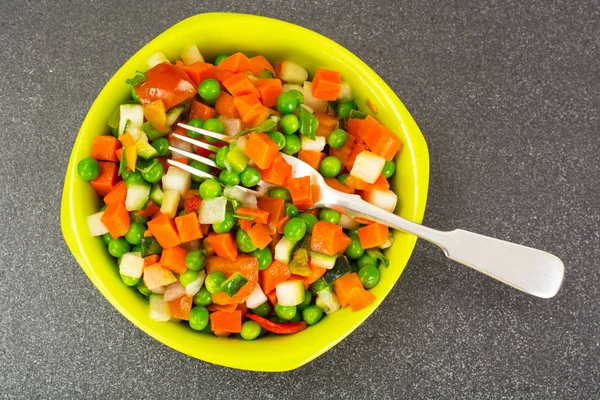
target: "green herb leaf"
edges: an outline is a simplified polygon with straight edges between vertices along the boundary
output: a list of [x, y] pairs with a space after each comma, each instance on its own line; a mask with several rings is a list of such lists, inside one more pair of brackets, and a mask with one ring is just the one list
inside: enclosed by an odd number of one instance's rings
[[157, 138], [165, 136], [167, 132], [163, 133], [158, 130], [149, 122], [145, 122], [142, 126], [142, 130], [147, 136], [149, 140], [153, 140]]
[[261, 133], [264, 132], [268, 132], [272, 131], [276, 128], [277, 124], [277, 122], [269, 118], [260, 124], [255, 127], [246, 129], [236, 134], [235, 137], [238, 137], [243, 136], [251, 132]]
[[386, 268], [389, 267], [389, 261], [386, 256], [383, 255], [379, 249], [378, 249], [372, 248], [374, 249], [367, 249], [366, 252], [369, 256], [381, 262]]
[[266, 69], [264, 69], [260, 71], [257, 77], [260, 79], [270, 79], [274, 78], [274, 74], [270, 71]]
[[316, 131], [319, 125], [317, 117], [312, 114], [303, 107], [298, 107], [298, 116], [300, 125], [299, 130], [301, 134], [314, 141], [316, 137]]
[[242, 219], [246, 220], [253, 221], [255, 218], [251, 216], [245, 216], [237, 214], [233, 214], [233, 217], [238, 219]]
[[366, 118], [368, 114], [365, 113], [358, 110], [351, 110], [349, 114], [349, 119], [364, 119]]
[[125, 82], [135, 87], [139, 86], [140, 85], [145, 82], [147, 78], [145, 73], [140, 71], [136, 71], [136, 75], [132, 78], [126, 80]]

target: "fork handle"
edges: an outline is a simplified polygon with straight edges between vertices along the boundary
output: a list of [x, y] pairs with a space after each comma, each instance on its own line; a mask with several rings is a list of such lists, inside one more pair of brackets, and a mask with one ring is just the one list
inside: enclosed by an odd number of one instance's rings
[[[332, 203], [331, 207], [339, 206], [348, 216], [366, 218], [415, 235], [439, 246], [445, 253], [448, 258], [481, 272], [506, 284], [529, 294], [543, 298], [551, 298], [557, 293], [561, 286], [564, 275], [564, 265], [559, 258], [547, 252], [463, 230], [439, 231], [413, 222], [381, 209], [363, 200], [358, 196], [338, 192], [333, 194], [336, 198]], [[326, 202], [328, 197], [326, 193], [321, 200]]]

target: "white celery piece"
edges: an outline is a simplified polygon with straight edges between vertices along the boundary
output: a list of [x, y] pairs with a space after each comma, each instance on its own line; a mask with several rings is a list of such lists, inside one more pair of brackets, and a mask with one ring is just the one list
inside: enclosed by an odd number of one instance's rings
[[102, 211], [88, 216], [86, 220], [91, 236], [100, 236], [108, 233], [108, 229], [106, 227], [102, 222], [101, 219], [105, 211]]
[[163, 198], [161, 207], [160, 212], [170, 217], [170, 218], [174, 218], [176, 214], [180, 199], [180, 195], [178, 191], [174, 190], [165, 190], [163, 193]]
[[396, 194], [393, 191], [389, 190], [374, 189], [369, 192], [364, 200], [372, 204], [389, 212], [393, 212], [395, 209], [397, 204], [398, 198]]
[[163, 52], [158, 51], [150, 56], [147, 60], [147, 64], [148, 64], [150, 68], [152, 68], [157, 65], [163, 63], [170, 63], [170, 62], [167, 58]]
[[321, 136], [316, 136], [315, 141], [301, 134], [301, 146], [302, 150], [306, 150], [313, 151], [322, 152], [325, 147], [326, 143], [325, 137]]
[[221, 196], [216, 198], [203, 200], [200, 205], [199, 216], [200, 223], [205, 224], [211, 224], [218, 223], [222, 222], [225, 218], [225, 216], [227, 201], [226, 197]]
[[204, 283], [206, 277], [206, 273], [205, 270], [201, 270], [198, 274], [198, 275], [197, 279], [191, 282], [187, 285], [185, 287], [185, 292], [187, 296], [193, 296], [199, 292]]
[[304, 280], [289, 280], [284, 282], [283, 282], [276, 285], [276, 289], [277, 299], [278, 303], [283, 306], [295, 306], [302, 303], [304, 300], [305, 295], [304, 284]]
[[145, 184], [134, 184], [127, 188], [127, 192], [125, 204], [126, 211], [132, 211], [141, 210], [145, 208], [148, 201], [151, 188], [149, 184], [143, 183]]
[[185, 64], [189, 65], [198, 62], [204, 62], [204, 58], [198, 48], [195, 44], [189, 44], [185, 46], [182, 50], [181, 57]]
[[324, 112], [327, 110], [328, 102], [327, 100], [319, 99], [312, 95], [312, 82], [306, 81], [303, 86], [304, 104], [312, 108], [316, 112]]
[[351, 86], [346, 82], [342, 81], [341, 89], [338, 95], [337, 100], [337, 101], [342, 102], [347, 102], [353, 99], [352, 94]]
[[[119, 130], [119, 134], [123, 134], [128, 123], [130, 128], [139, 128], [143, 125], [144, 119], [144, 107], [140, 104], [120, 104]], [[138, 139], [134, 137], [134, 141]]]
[[356, 158], [352, 170], [349, 174], [368, 183], [373, 184], [378, 179], [382, 172], [386, 159], [366, 150], [358, 154]]
[[154, 320], [164, 322], [170, 319], [168, 303], [165, 301], [161, 295], [154, 294], [149, 297], [150, 318]]
[[286, 82], [300, 84], [307, 80], [308, 76], [307, 70], [301, 66], [293, 62], [289, 61], [284, 61], [281, 66], [280, 74], [280, 78]]
[[181, 195], [185, 194], [190, 187], [191, 183], [191, 176], [189, 172], [180, 169], [175, 167], [170, 167], [167, 172], [162, 178], [163, 191], [171, 190], [175, 190]]
[[142, 258], [140, 252], [130, 252], [132, 253], [127, 253], [122, 256], [121, 261], [119, 265], [119, 270], [120, 274], [131, 278], [138, 279], [142, 277], [144, 266], [144, 258]]
[[246, 300], [246, 306], [251, 309], [252, 309], [256, 308], [264, 303], [268, 300], [266, 295], [264, 293], [260, 285], [256, 285], [256, 287], [249, 297]]

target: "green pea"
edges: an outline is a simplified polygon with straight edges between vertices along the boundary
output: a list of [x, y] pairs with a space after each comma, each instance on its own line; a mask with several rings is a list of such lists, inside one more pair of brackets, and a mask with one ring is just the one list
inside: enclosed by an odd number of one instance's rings
[[223, 146], [217, 151], [215, 161], [218, 166], [222, 168], [226, 168], [225, 160], [228, 152], [229, 151], [229, 147], [227, 146]]
[[[190, 167], [194, 168], [200, 171], [210, 174], [211, 170], [209, 166], [201, 162], [195, 160], [190, 162]], [[200, 177], [193, 174], [191, 174], [191, 177], [192, 181], [197, 182], [202, 182], [206, 180], [206, 178]]]
[[146, 232], [146, 227], [142, 224], [133, 222], [130, 226], [127, 232], [124, 236], [127, 242], [132, 245], [137, 245], [141, 243], [145, 230]]
[[294, 134], [290, 134], [292, 135], [284, 135], [285, 137], [286, 142], [284, 148], [281, 150], [285, 153], [289, 155], [293, 155], [299, 152], [301, 148], [301, 142], [300, 138], [296, 135]]
[[198, 93], [202, 99], [210, 101], [215, 100], [219, 97], [220, 93], [220, 84], [216, 79], [210, 78], [201, 82], [198, 88]]
[[217, 66], [224, 60], [230, 56], [227, 54], [220, 54], [222, 55], [217, 56], [215, 60], [214, 65]]
[[205, 250], [196, 249], [191, 251], [186, 255], [185, 262], [186, 267], [190, 270], [194, 271], [198, 271], [205, 267]]
[[302, 321], [302, 314], [301, 312], [297, 312], [295, 316], [290, 320], [288, 321], [292, 322], [296, 322], [297, 323]]
[[390, 160], [385, 162], [384, 167], [382, 171], [382, 173], [385, 178], [389, 178], [394, 174], [396, 169], [396, 165], [394, 161]]
[[193, 296], [193, 301], [195, 305], [201, 306], [205, 307], [211, 304], [212, 304], [212, 298], [211, 294], [204, 285], [197, 294]]
[[276, 303], [274, 308], [275, 312], [278, 317], [288, 321], [294, 318], [297, 312], [297, 310], [296, 306], [283, 306], [278, 303]]
[[307, 226], [307, 231], [311, 234], [314, 226], [318, 221], [318, 218], [315, 216], [311, 214], [307, 213], [304, 213], [299, 215], [300, 219], [304, 220]]
[[140, 102], [139, 98], [136, 93], [134, 88], [132, 88], [131, 91], [132, 99], [134, 102], [139, 104]]
[[154, 139], [151, 144], [154, 147], [158, 154], [158, 156], [168, 156], [170, 152], [169, 147], [170, 143], [169, 143], [168, 139], [162, 137], [160, 138]]
[[320, 321], [323, 316], [323, 310], [319, 307], [315, 305], [313, 305], [305, 308], [302, 312], [302, 316], [305, 322], [309, 325], [314, 325]]
[[285, 215], [291, 218], [297, 217], [299, 214], [298, 208], [293, 204], [289, 203], [286, 203], [285, 206]]
[[287, 114], [282, 117], [279, 123], [280, 123], [281, 128], [285, 134], [292, 134], [296, 132], [299, 128], [299, 121], [297, 117], [293, 114]]
[[128, 188], [132, 186], [132, 185], [141, 184], [146, 182], [142, 175], [140, 171], [135, 171], [128, 175], [126, 179], [125, 178], [126, 187]]
[[137, 244], [139, 245], [136, 245], [131, 248], [131, 252], [137, 253], [141, 253], [142, 249], [141, 244]]
[[212, 294], [221, 292], [221, 287], [223, 283], [227, 278], [225, 274], [221, 271], [213, 271], [207, 275], [205, 281], [205, 285], [208, 291]]
[[191, 309], [189, 319], [189, 324], [191, 328], [197, 331], [201, 331], [207, 327], [209, 322], [209, 314], [208, 310], [204, 307], [200, 306], [196, 306]]
[[300, 91], [296, 89], [293, 89], [287, 92], [291, 95], [293, 95], [296, 100], [298, 105], [303, 104], [304, 102], [304, 95]]
[[136, 287], [139, 292], [143, 295], [145, 296], [149, 296], [152, 295], [152, 291], [148, 289], [146, 285], [141, 282], [136, 286]]
[[326, 156], [322, 161], [319, 168], [320, 174], [327, 178], [332, 178], [339, 174], [342, 168], [341, 161], [337, 158], [333, 156]]
[[151, 167], [148, 171], [144, 172], [142, 172], [142, 176], [144, 180], [150, 183], [156, 183], [160, 181], [164, 175], [165, 173], [163, 165], [159, 162], [158, 161], [155, 165]]
[[277, 101], [277, 110], [282, 114], [288, 114], [292, 113], [297, 109], [298, 103], [295, 95], [288, 92], [283, 92], [278, 96]]
[[363, 255], [364, 254], [364, 250], [361, 245], [359, 240], [356, 236], [351, 239], [352, 240], [350, 244], [347, 248], [345, 252], [346, 255], [349, 259], [356, 260], [360, 259]]
[[266, 317], [270, 313], [271, 309], [270, 302], [266, 301], [254, 309], [252, 309], [253, 313], [262, 317]]
[[347, 101], [349, 102], [338, 103], [337, 108], [337, 114], [339, 118], [348, 119], [349, 117], [350, 112], [357, 109], [357, 104], [353, 101]]
[[306, 222], [299, 218], [292, 218], [285, 224], [284, 229], [284, 235], [289, 239], [295, 242], [300, 241], [305, 235], [307, 230], [307, 226]]
[[224, 220], [221, 222], [212, 224], [213, 231], [218, 234], [225, 233], [229, 232], [235, 226], [236, 220], [233, 215], [230, 211], [226, 211]]
[[288, 189], [287, 188], [279, 187], [275, 187], [270, 190], [268, 196], [269, 194], [269, 197], [282, 199], [287, 202], [291, 201], [291, 196]]
[[337, 178], [338, 181], [343, 184], [346, 184], [346, 181], [349, 175], [350, 174], [341, 174], [343, 175], [339, 175]]
[[129, 243], [124, 238], [120, 237], [115, 239], [115, 238], [111, 239], [108, 246], [108, 250], [111, 255], [118, 258], [123, 256], [125, 253], [129, 252], [130, 247]]
[[210, 199], [218, 197], [222, 194], [222, 189], [220, 184], [216, 180], [212, 179], [207, 179], [200, 184], [199, 190], [200, 196], [204, 199]]
[[330, 209], [325, 208], [320, 211], [319, 215], [319, 219], [322, 220], [327, 221], [333, 224], [338, 224], [340, 219], [340, 213], [337, 211]]
[[273, 131], [268, 133], [268, 136], [277, 144], [278, 148], [278, 150], [282, 150], [285, 146], [286, 145], [286, 141], [285, 136], [281, 133], [277, 131]]
[[302, 311], [310, 305], [312, 300], [312, 293], [310, 290], [306, 290], [305, 292], [304, 301], [300, 304], [297, 307], [299, 311]]
[[112, 237], [110, 233], [105, 233], [107, 234], [102, 235], [102, 239], [105, 245], [108, 246]]
[[[204, 121], [199, 118], [195, 118], [191, 120], [186, 124], [197, 128], [203, 129], [202, 128], [207, 129], [205, 128], [204, 127]], [[189, 137], [192, 138], [197, 139], [203, 136], [202, 135], [202, 134], [196, 132], [188, 129], [186, 131]]]
[[127, 169], [122, 172], [121, 177], [124, 179], [122, 180], [126, 180], [128, 176], [134, 172], [135, 171], [127, 170]]
[[346, 144], [348, 137], [347, 132], [341, 129], [337, 129], [330, 133], [328, 137], [327, 141], [330, 147], [335, 148], [333, 149], [338, 149], [342, 147]]
[[186, 214], [185, 210], [180, 210], [178, 214], [176, 215], [181, 216], [185, 216]]
[[253, 252], [253, 251], [257, 249], [257, 247], [256, 247], [247, 233], [241, 229], [239, 229], [236, 233], [236, 242], [238, 247], [242, 252], [247, 253]]
[[368, 266], [372, 266], [376, 267], [378, 263], [377, 260], [370, 256], [369, 254], [365, 253], [364, 255], [359, 258], [357, 262], [358, 266], [360, 269], [364, 268]]
[[261, 328], [259, 324], [254, 321], [250, 320], [243, 323], [240, 335], [245, 340], [253, 340], [257, 338], [260, 334], [261, 332]]
[[149, 220], [149, 218], [147, 217], [140, 216], [137, 211], [134, 211], [130, 213], [130, 221], [133, 223], [147, 224], [147, 223]]
[[204, 123], [204, 129], [214, 132], [219, 133], [224, 133], [224, 127], [223, 123], [219, 120], [215, 118], [208, 118]]
[[219, 179], [224, 185], [234, 186], [239, 184], [240, 182], [240, 177], [237, 173], [233, 171], [224, 170], [220, 172]]
[[100, 174], [100, 166], [98, 162], [90, 156], [81, 160], [78, 164], [77, 170], [79, 177], [85, 181], [90, 181], [96, 179]]
[[271, 251], [268, 246], [263, 249], [257, 249], [250, 253], [253, 256], [257, 258], [259, 267], [259, 270], [264, 270], [269, 267], [272, 262], [272, 255]]
[[370, 289], [377, 285], [380, 279], [380, 274], [379, 270], [376, 266], [371, 265], [359, 268], [358, 275], [361, 282], [366, 289]]
[[322, 278], [320, 278], [311, 285], [311, 288], [312, 290], [315, 294], [322, 290], [329, 288], [329, 286], [326, 281]]
[[251, 166], [247, 166], [239, 175], [240, 180], [243, 186], [248, 187], [252, 187], [258, 184], [261, 179], [261, 175], [259, 171], [255, 168]]
[[120, 276], [125, 285], [130, 286], [135, 286], [140, 282], [140, 278], [135, 278], [127, 276], [120, 274]]
[[184, 273], [180, 274], [179, 279], [181, 285], [185, 287], [186, 286], [195, 281], [198, 277], [198, 272], [196, 271], [191, 270], [187, 269]]

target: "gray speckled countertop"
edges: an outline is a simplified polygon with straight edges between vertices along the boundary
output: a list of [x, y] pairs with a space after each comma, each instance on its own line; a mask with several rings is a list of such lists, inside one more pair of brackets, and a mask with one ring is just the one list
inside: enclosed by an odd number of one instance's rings
[[[402, 398], [600, 398], [600, 238], [600, 8], [597, 1], [542, 0], [469, 2], [401, 1], [264, 1], [260, 7], [232, 1], [43, 1], [4, 1], [0, 6], [0, 108], [1, 112], [0, 235], [0, 396], [30, 398], [84, 397], [111, 398], [259, 398]], [[520, 293], [446, 259], [440, 250], [420, 241], [400, 282], [370, 319], [335, 348], [304, 367], [286, 374], [263, 374], [231, 370], [204, 363], [168, 349], [133, 326], [101, 296], [70, 255], [60, 232], [59, 213], [63, 177], [71, 147], [88, 108], [109, 77], [143, 44], [173, 24], [193, 14], [214, 10], [235, 11], [266, 15], [300, 24], [334, 39], [363, 59], [397, 92], [423, 131], [430, 149], [431, 176], [426, 223], [439, 229], [464, 228], [549, 250], [562, 258], [568, 268], [563, 289], [553, 300], [541, 300]]]

